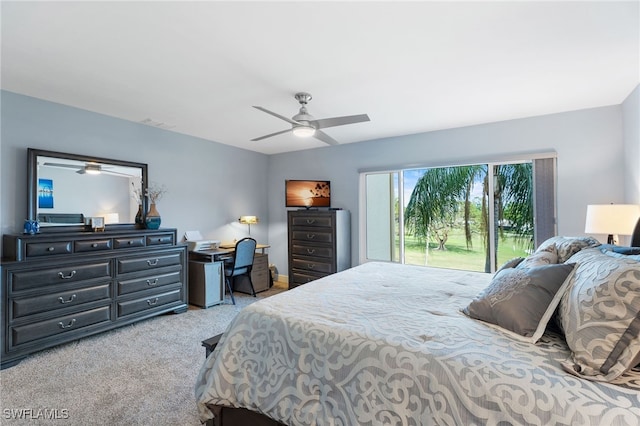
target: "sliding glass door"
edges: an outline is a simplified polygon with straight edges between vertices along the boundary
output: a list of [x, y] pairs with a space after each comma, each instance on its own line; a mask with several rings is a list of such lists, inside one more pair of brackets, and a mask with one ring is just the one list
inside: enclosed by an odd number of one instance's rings
[[[555, 234], [555, 196], [554, 181], [555, 159], [549, 159], [443, 167], [407, 169], [364, 174], [365, 195], [365, 260], [376, 260], [459, 269], [490, 272], [509, 259], [520, 256], [524, 257], [535, 248], [537, 233], [543, 239]], [[536, 214], [536, 196], [546, 206]]]

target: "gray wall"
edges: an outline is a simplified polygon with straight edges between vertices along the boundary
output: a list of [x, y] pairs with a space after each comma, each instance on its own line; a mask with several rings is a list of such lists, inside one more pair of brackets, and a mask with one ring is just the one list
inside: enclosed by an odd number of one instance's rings
[[26, 217], [26, 148], [30, 147], [148, 163], [150, 180], [164, 183], [169, 191], [158, 206], [163, 218], [163, 226], [177, 228], [180, 236], [187, 230], [200, 230], [206, 238], [229, 240], [246, 236], [246, 226], [236, 222], [241, 214], [256, 214], [262, 221], [251, 230], [258, 241], [271, 244], [270, 259], [283, 275], [287, 275], [287, 241], [284, 179], [326, 179], [332, 181], [332, 205], [352, 211], [352, 263], [356, 263], [359, 256], [358, 206], [360, 169], [440, 165], [499, 159], [524, 153], [556, 151], [558, 158], [558, 231], [564, 235], [583, 235], [587, 203], [640, 202], [638, 170], [640, 148], [638, 115], [639, 91], [637, 87], [622, 105], [529, 118], [268, 156], [204, 140], [7, 92], [1, 91], [0, 221], [2, 233], [19, 232]]
[[623, 122], [624, 154], [625, 180], [625, 202], [632, 204], [640, 204], [640, 85], [638, 85], [632, 93], [627, 98], [622, 105]]
[[255, 214], [261, 219], [261, 224], [252, 226], [251, 233], [261, 242], [268, 242], [267, 175], [268, 159], [266, 155], [180, 134], [8, 92], [1, 91], [1, 148], [0, 219], [3, 233], [21, 232], [24, 220], [27, 216], [26, 173], [28, 147], [139, 162], [148, 164], [149, 179], [163, 184], [169, 189], [157, 207], [162, 216], [162, 227], [177, 228], [179, 237], [187, 230], [200, 230], [205, 238], [215, 238], [229, 241], [247, 236], [247, 226], [237, 223], [241, 214]]
[[624, 147], [622, 132], [622, 106], [612, 106], [426, 133], [338, 146], [273, 155], [269, 159], [269, 200], [271, 261], [276, 263], [283, 274], [287, 274], [287, 248], [286, 213], [283, 188], [285, 179], [326, 179], [332, 182], [332, 206], [350, 210], [352, 219], [352, 263], [356, 264], [359, 257], [359, 206], [359, 169], [386, 169], [391, 166], [403, 167], [457, 164], [487, 160], [495, 160], [524, 153], [556, 151], [558, 160], [558, 232], [562, 235], [584, 235], [584, 223], [587, 204], [600, 203], [620, 203], [633, 197], [625, 197]]

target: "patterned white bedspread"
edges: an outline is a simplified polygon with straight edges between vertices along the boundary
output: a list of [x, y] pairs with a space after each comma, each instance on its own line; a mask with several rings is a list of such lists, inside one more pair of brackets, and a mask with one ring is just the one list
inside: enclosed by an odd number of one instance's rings
[[252, 304], [241, 311], [232, 323], [218, 346], [202, 367], [196, 385], [197, 404], [203, 421], [213, 417], [206, 404], [248, 408], [289, 425], [470, 425], [498, 424], [561, 425], [640, 425], [640, 372], [630, 372], [613, 384], [590, 382], [564, 372], [559, 363], [569, 357], [568, 349], [561, 337], [548, 333], [535, 345], [514, 340], [499, 330], [465, 316], [459, 311], [492, 280], [490, 274], [383, 263], [367, 263]]

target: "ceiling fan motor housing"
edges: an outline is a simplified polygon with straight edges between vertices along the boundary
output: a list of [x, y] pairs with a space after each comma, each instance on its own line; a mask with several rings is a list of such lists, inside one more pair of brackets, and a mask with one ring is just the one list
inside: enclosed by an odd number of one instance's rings
[[292, 117], [292, 121], [293, 120], [306, 125], [312, 125], [308, 122], [314, 120], [314, 117], [309, 114], [305, 106], [302, 106], [298, 114]]
[[308, 103], [308, 102], [312, 100], [312, 95], [308, 93], [304, 92], [300, 92], [295, 94], [295, 98], [300, 104], [304, 105]]

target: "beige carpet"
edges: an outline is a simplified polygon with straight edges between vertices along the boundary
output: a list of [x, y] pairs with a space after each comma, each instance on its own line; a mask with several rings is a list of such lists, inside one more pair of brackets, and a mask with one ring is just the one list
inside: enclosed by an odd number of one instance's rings
[[205, 358], [205, 349], [201, 345], [201, 341], [224, 331], [229, 323], [241, 309], [249, 304], [282, 291], [285, 287], [277, 285], [255, 298], [236, 292], [236, 305], [221, 305], [203, 309], [192, 307], [185, 313], [165, 315], [37, 353], [29, 357], [17, 365], [0, 372], [0, 425], [10, 425], [199, 425], [195, 404], [194, 387], [196, 377]]

